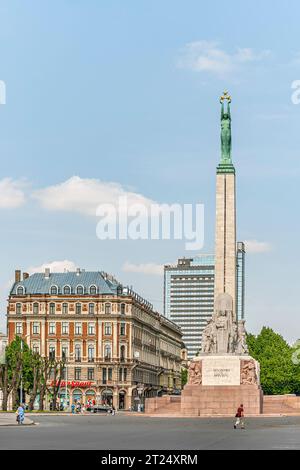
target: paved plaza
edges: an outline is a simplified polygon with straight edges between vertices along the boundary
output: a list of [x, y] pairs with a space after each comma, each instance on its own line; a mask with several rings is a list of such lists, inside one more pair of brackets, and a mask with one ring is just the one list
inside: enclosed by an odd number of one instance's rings
[[80, 416], [36, 416], [32, 419], [38, 424], [31, 426], [4, 426], [0, 427], [0, 449], [76, 449], [111, 450], [118, 449], [170, 450], [175, 449], [190, 450], [215, 449], [300, 449], [300, 417], [256, 418], [248, 418], [246, 430], [233, 430], [233, 419], [226, 418], [210, 419], [188, 418], [155, 418], [124, 415], [120, 413], [114, 417], [94, 415]]

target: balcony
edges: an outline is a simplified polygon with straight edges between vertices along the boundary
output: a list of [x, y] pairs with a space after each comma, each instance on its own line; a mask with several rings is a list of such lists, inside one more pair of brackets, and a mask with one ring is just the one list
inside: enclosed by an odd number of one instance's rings
[[75, 357], [75, 362], [77, 362], [77, 363], [82, 361], [82, 358], [80, 357]]
[[94, 357], [88, 357], [88, 361], [89, 363], [93, 363], [95, 361]]

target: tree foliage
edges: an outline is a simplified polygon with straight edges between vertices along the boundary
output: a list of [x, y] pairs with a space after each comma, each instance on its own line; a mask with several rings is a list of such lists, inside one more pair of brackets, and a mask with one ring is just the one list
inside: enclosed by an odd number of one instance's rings
[[247, 341], [250, 355], [260, 362], [260, 375], [262, 388], [265, 394], [271, 395], [280, 394], [299, 393], [300, 389], [300, 366], [293, 360], [295, 349], [287, 343], [281, 335], [274, 332], [271, 328], [263, 327], [261, 331], [257, 336], [250, 334], [247, 335]]

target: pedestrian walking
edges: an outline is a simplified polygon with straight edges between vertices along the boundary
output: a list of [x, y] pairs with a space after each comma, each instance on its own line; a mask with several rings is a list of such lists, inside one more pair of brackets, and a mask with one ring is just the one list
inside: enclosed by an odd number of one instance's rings
[[241, 429], [243, 429], [245, 428], [244, 417], [244, 409], [243, 404], [240, 404], [240, 405], [237, 410], [235, 417], [236, 417], [236, 421], [234, 425], [234, 429], [238, 429], [237, 428], [240, 424]]
[[115, 416], [116, 412], [116, 410], [114, 406], [112, 406], [111, 411], [112, 416]]
[[17, 410], [16, 413], [17, 416], [16, 417], [18, 424], [18, 425], [22, 425], [24, 421], [25, 415], [24, 407], [20, 404], [20, 405]]

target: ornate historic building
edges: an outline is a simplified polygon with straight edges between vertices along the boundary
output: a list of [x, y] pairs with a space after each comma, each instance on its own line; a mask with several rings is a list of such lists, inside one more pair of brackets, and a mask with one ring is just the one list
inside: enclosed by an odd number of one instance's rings
[[65, 363], [64, 380], [61, 384], [60, 399], [65, 399], [65, 392], [67, 388], [68, 401], [80, 400], [85, 403], [89, 400], [99, 403], [113, 403], [116, 408], [127, 409], [143, 402], [144, 397], [158, 395], [163, 392], [171, 392], [181, 387], [181, 357], [182, 337], [180, 328], [171, 321], [154, 311], [152, 305], [128, 288], [124, 287], [113, 278], [102, 272], [87, 272], [79, 269], [75, 272], [52, 273], [47, 268], [44, 273], [26, 274], [16, 270], [15, 281], [9, 294], [7, 314], [9, 343], [17, 335], [23, 338], [33, 351], [39, 352], [43, 356], [52, 356], [59, 360], [64, 359]]

